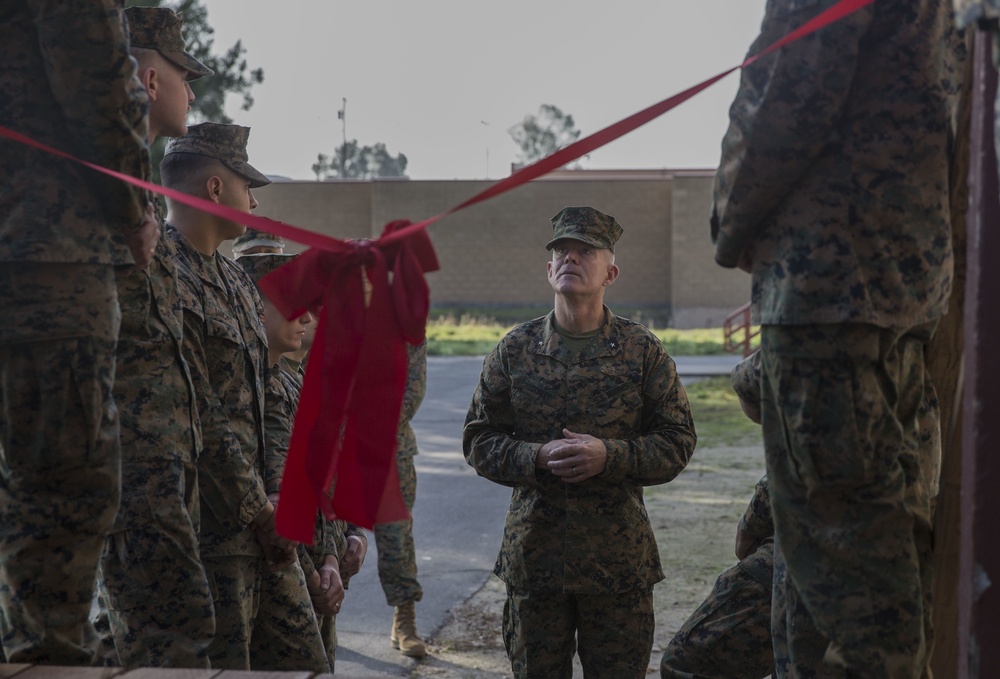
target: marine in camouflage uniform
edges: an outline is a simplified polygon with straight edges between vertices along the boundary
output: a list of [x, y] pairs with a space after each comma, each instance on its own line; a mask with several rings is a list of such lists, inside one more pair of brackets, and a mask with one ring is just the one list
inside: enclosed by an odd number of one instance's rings
[[548, 264], [549, 280], [556, 294], [554, 312], [514, 328], [487, 357], [465, 424], [463, 442], [465, 457], [481, 476], [514, 489], [494, 573], [508, 586], [503, 625], [505, 644], [515, 677], [572, 677], [572, 659], [578, 642], [580, 658], [587, 677], [645, 677], [654, 628], [652, 587], [664, 577], [653, 532], [643, 502], [643, 486], [668, 482], [684, 469], [694, 449], [696, 437], [685, 391], [661, 342], [644, 326], [613, 315], [603, 302], [605, 288], [617, 277], [612, 248], [623, 230], [615, 219], [591, 208], [566, 208], [553, 218], [552, 258]]
[[[177, 249], [177, 271], [184, 318], [184, 356], [192, 371], [203, 434], [203, 449], [197, 465], [201, 507], [201, 554], [215, 605], [216, 634], [208, 653], [213, 668], [250, 670], [250, 642], [253, 620], [260, 602], [260, 588], [263, 565], [261, 541], [273, 548], [273, 507], [266, 496], [261, 475], [267, 343], [261, 320], [262, 304], [255, 287], [239, 265], [216, 252], [219, 243], [242, 232], [241, 225], [187, 209], [169, 200], [168, 235]], [[169, 141], [160, 172], [165, 186], [208, 197], [249, 212], [257, 206], [251, 190], [270, 182], [247, 162], [246, 145], [250, 129], [241, 126], [206, 123], [190, 127], [187, 136]]]
[[756, 485], [754, 496], [741, 519], [741, 528], [760, 543], [754, 551], [720, 575], [708, 596], [688, 618], [669, 643], [661, 660], [660, 671], [662, 679], [762, 679], [772, 674], [774, 667], [771, 630], [773, 563], [773, 527], [770, 517], [766, 477]]
[[[660, 663], [660, 674], [663, 679], [761, 679], [772, 674], [775, 662], [772, 644], [773, 525], [765, 475], [756, 485], [753, 497], [743, 515], [737, 533], [736, 553], [740, 561], [720, 575], [710, 593], [679, 629], [665, 650]], [[760, 401], [759, 352], [739, 363], [732, 373], [732, 383], [748, 416], [758, 422]], [[782, 624], [785, 616], [782, 610], [777, 612]]]
[[393, 625], [390, 637], [391, 643], [405, 655], [413, 657], [423, 657], [426, 653], [425, 645], [416, 631], [415, 616], [415, 602], [422, 600], [422, 589], [417, 579], [417, 567], [413, 534], [412, 510], [415, 503], [417, 478], [413, 458], [418, 453], [415, 434], [410, 423], [426, 394], [427, 350], [426, 341], [416, 346], [407, 344], [408, 358], [408, 374], [397, 434], [397, 449], [396, 460], [401, 493], [410, 515], [408, 519], [374, 526], [379, 578], [388, 605], [395, 607]]
[[[300, 561], [308, 578], [311, 571], [318, 572], [325, 567], [330, 568], [335, 557], [341, 582], [346, 591], [349, 586], [350, 575], [344, 569], [351, 539], [360, 542], [362, 555], [367, 548], [367, 537], [363, 529], [342, 520], [328, 520], [320, 513], [317, 520], [312, 549], [307, 549], [305, 556], [300, 550]], [[289, 442], [295, 413], [303, 385], [305, 358], [301, 361], [288, 358], [286, 353], [279, 365], [281, 387], [275, 389], [284, 391], [291, 406], [284, 426], [287, 438], [284, 444], [286, 451]], [[336, 621], [337, 616], [317, 613], [322, 638], [331, 670], [335, 670], [337, 644]], [[277, 426], [274, 431], [281, 431]]]
[[[100, 600], [105, 603], [118, 660], [123, 667], [208, 667], [207, 650], [215, 631], [213, 602], [199, 554], [197, 531], [199, 511], [196, 459], [201, 443], [192, 378], [182, 355], [183, 312], [177, 288], [174, 242], [161, 238], [150, 266], [145, 271], [119, 270], [116, 275], [122, 322], [118, 345], [114, 395], [119, 408], [122, 452], [122, 503], [101, 564]], [[154, 77], [162, 86], [150, 105], [150, 142], [163, 132], [183, 133], [184, 120], [173, 120], [193, 96], [188, 87], [166, 87], [168, 79], [191, 81], [213, 72], [184, 51], [180, 16], [169, 8], [135, 7], [126, 10], [131, 47], [140, 64], [140, 78]], [[154, 50], [161, 60], [150, 59], [143, 51]]]
[[[121, 319], [115, 286], [114, 267], [132, 265], [143, 252], [132, 239], [146, 223], [147, 199], [141, 190], [68, 161], [4, 139], [0, 143], [0, 296], [4, 305], [0, 333], [0, 640], [9, 663], [87, 664], [92, 660], [94, 632], [88, 621], [100, 556], [119, 503], [120, 459], [118, 416], [113, 397], [115, 346]], [[69, 0], [60, 3], [20, 2], [0, 5], [0, 122], [8, 128], [102, 166], [136, 177], [148, 177], [147, 97], [134, 73], [119, 4], [112, 0]]]
[[[917, 421], [935, 420], [933, 387], [924, 368], [924, 347], [947, 306], [952, 278], [949, 169], [965, 50], [945, 4], [928, 0], [888, 0], [869, 6], [745, 68], [733, 106], [715, 184], [712, 232], [720, 265], [751, 270], [754, 320], [761, 325], [762, 422], [777, 546], [787, 565], [789, 668], [777, 668], [778, 676], [916, 677], [922, 674], [929, 643], [931, 532], [929, 499], [936, 487], [937, 434]], [[754, 52], [833, 4], [834, 0], [769, 2]], [[818, 653], [809, 636], [813, 627], [827, 640]]]
[[[279, 570], [266, 570], [262, 576], [260, 605], [255, 620], [251, 642], [251, 668], [288, 671], [299, 670], [323, 673], [332, 671], [320, 632], [319, 620], [310, 597], [309, 578], [320, 578], [304, 545], [300, 545], [298, 562]], [[268, 496], [277, 504], [299, 394], [290, 379], [283, 375], [279, 366], [281, 349], [276, 345], [282, 338], [273, 336], [275, 316], [280, 317], [275, 307], [264, 305], [264, 326], [268, 333], [269, 351], [268, 357], [269, 369], [265, 386], [263, 477]], [[254, 254], [241, 257], [238, 261], [254, 283], [292, 259], [291, 255], [269, 254]], [[311, 317], [302, 324], [303, 331], [311, 321]]]

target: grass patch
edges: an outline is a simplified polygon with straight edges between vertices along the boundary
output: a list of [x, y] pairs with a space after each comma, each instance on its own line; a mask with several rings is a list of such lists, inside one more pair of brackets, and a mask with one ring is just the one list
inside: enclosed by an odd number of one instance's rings
[[663, 343], [668, 353], [672, 356], [691, 356], [724, 354], [723, 343], [724, 336], [722, 328], [688, 329], [684, 330], [672, 329], [657, 329], [651, 329]]
[[474, 317], [466, 315], [461, 317], [443, 316], [428, 321], [427, 330], [428, 354], [440, 356], [484, 356], [494, 349], [499, 341], [513, 326], [498, 323], [493, 318]]
[[[499, 310], [515, 312], [527, 316], [516, 321], [498, 319], [493, 312], [487, 313], [472, 311], [459, 315], [451, 313], [432, 313], [427, 326], [428, 354], [440, 356], [483, 356], [490, 352], [507, 332], [518, 323], [537, 317], [543, 313], [528, 315], [529, 311], [525, 308], [518, 310]], [[654, 329], [653, 333], [658, 336], [671, 356], [723, 355], [723, 331], [719, 328], [691, 329]]]
[[698, 448], [710, 448], [722, 446], [736, 446], [759, 445], [761, 440], [760, 426], [754, 423], [745, 416], [739, 404], [738, 398], [732, 389], [728, 375], [700, 380], [686, 387], [698, 437]]

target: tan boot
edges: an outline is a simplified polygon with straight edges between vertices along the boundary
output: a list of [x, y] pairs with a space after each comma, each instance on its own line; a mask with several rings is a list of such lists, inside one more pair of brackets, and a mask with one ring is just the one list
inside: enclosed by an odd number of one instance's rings
[[395, 607], [392, 630], [390, 639], [393, 647], [399, 649], [406, 657], [423, 658], [426, 654], [426, 648], [424, 643], [417, 634], [415, 623], [415, 603], [411, 601]]

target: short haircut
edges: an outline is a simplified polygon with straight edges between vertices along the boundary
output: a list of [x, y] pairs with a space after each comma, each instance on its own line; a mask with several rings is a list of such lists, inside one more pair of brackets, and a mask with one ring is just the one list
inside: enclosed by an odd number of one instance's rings
[[224, 176], [226, 167], [217, 159], [192, 153], [167, 153], [160, 162], [160, 168], [161, 182], [163, 186], [194, 195], [200, 195], [206, 180], [213, 175]]
[[139, 64], [140, 70], [144, 67], [148, 67], [150, 60], [159, 55], [158, 51], [153, 49], [141, 47], [130, 46], [129, 49], [130, 54], [137, 62]]

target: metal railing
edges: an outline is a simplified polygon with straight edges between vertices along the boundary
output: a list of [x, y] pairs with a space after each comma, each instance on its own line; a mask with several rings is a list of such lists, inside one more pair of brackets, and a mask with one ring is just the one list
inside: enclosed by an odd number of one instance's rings
[[[751, 323], [751, 304], [748, 303], [726, 316], [723, 323], [724, 339], [724, 350], [731, 353], [741, 352], [743, 357], [749, 356], [753, 352], [751, 340], [759, 335], [759, 330], [753, 330]], [[742, 339], [738, 339], [738, 335], [742, 335]]]

